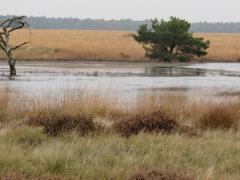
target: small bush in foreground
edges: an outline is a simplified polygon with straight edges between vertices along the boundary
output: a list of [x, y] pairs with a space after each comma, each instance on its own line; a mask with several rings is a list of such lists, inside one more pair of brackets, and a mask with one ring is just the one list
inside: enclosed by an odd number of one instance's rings
[[93, 119], [90, 115], [83, 112], [72, 112], [70, 113], [59, 110], [61, 109], [57, 109], [55, 110], [45, 111], [41, 111], [39, 112], [35, 115], [31, 117], [30, 118], [29, 124], [31, 125], [38, 126], [42, 126], [45, 133], [54, 136], [56, 136], [62, 133], [75, 131], [76, 132], [80, 135], [85, 135], [95, 130], [96, 126], [94, 122], [93, 123]]
[[237, 128], [238, 124], [237, 123], [237, 118], [235, 113], [226, 105], [219, 105], [211, 107], [199, 118], [199, 120], [197, 123], [198, 126], [202, 129], [226, 129]]
[[169, 170], [139, 170], [135, 172], [130, 176], [129, 180], [190, 180], [194, 178], [190, 178], [190, 177], [187, 173], [171, 171]]
[[129, 117], [114, 123], [113, 127], [115, 131], [119, 133], [123, 136], [128, 137], [131, 135], [135, 135], [141, 132], [147, 132], [160, 133], [158, 132], [166, 133], [170, 133], [177, 129], [178, 129], [178, 125], [176, 121], [165, 114], [164, 112], [160, 111], [155, 111], [155, 112], [147, 114], [141, 114], [133, 115]]

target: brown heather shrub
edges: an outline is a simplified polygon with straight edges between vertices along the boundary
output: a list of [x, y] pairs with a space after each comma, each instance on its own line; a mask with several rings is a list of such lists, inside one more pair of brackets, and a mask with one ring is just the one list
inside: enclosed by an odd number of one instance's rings
[[189, 177], [191, 176], [186, 173], [182, 172], [171, 171], [169, 170], [147, 170], [141, 169], [143, 170], [138, 170], [134, 172], [130, 176], [129, 180], [191, 180], [195, 178]]
[[50, 135], [52, 136], [56, 136], [62, 133], [69, 132], [76, 132], [80, 135], [85, 135], [96, 130], [97, 126], [93, 121], [93, 118], [88, 114], [80, 111], [78, 112], [66, 112], [60, 108], [61, 109], [56, 109], [44, 110], [40, 111], [33, 115], [29, 118], [29, 124], [35, 126], [42, 126], [45, 133]]
[[229, 105], [224, 105], [220, 104], [218, 105], [209, 106], [209, 109], [205, 112], [202, 115], [197, 122], [197, 126], [202, 129], [211, 129], [209, 130], [218, 129], [230, 129], [232, 128], [237, 129], [238, 127], [238, 118], [233, 106]]
[[152, 113], [148, 113], [140, 114], [133, 115], [119, 121], [116, 121], [113, 125], [114, 130], [119, 133], [123, 136], [128, 137], [132, 135], [136, 135], [141, 132], [158, 133], [160, 132], [165, 133], [170, 133], [178, 129], [179, 126], [177, 122], [173, 119], [168, 116], [162, 111], [159, 110]]

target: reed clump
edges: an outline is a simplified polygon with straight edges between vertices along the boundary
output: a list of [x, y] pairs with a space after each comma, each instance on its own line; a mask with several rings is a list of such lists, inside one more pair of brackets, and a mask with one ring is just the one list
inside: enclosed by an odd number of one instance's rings
[[202, 129], [208, 129], [212, 130], [217, 129], [222, 129], [226, 130], [231, 129], [238, 129], [238, 124], [239, 118], [237, 115], [235, 110], [234, 109], [234, 104], [229, 104], [231, 105], [225, 104], [216, 104], [218, 105], [210, 106], [209, 106], [207, 110], [200, 116], [198, 121], [197, 122], [197, 126]]

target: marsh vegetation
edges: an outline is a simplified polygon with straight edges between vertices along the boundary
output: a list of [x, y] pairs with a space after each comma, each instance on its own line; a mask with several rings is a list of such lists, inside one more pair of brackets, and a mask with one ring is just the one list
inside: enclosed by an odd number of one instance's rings
[[49, 93], [37, 98], [13, 94], [0, 94], [0, 120], [1, 124], [0, 137], [1, 144], [0, 173], [2, 178], [29, 178], [38, 177], [52, 179], [77, 179], [112, 179], [136, 179], [136, 177], [171, 177], [187, 179], [238, 179], [240, 170], [239, 157], [239, 127], [240, 109], [239, 99], [227, 97], [214, 102], [214, 98], [207, 100], [196, 95], [191, 96], [162, 94], [162, 96], [151, 93], [139, 96], [136, 101], [132, 102], [131, 106], [124, 104], [120, 101], [111, 101], [107, 94], [103, 96], [98, 96], [97, 92], [82, 95], [70, 92], [62, 96], [49, 98]]

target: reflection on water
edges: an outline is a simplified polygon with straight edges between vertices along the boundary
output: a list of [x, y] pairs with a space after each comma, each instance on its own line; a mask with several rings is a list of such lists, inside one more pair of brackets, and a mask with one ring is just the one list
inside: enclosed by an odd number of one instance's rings
[[[33, 95], [50, 91], [56, 94], [63, 92], [67, 89], [78, 92], [81, 90], [86, 89], [97, 90], [99, 93], [104, 92], [108, 94], [117, 94], [117, 96], [126, 98], [133, 97], [144, 90], [165, 91], [188, 91], [192, 89], [201, 89], [207, 91], [223, 91], [240, 90], [240, 68], [239, 64], [226, 64], [220, 66], [219, 64], [202, 64], [186, 65], [146, 63], [119, 63], [67, 62], [22, 62], [17, 65], [18, 75], [14, 81], [10, 81], [6, 74], [8, 74], [8, 66], [4, 63], [0, 63], [0, 69], [2, 76], [0, 76], [0, 89], [8, 91], [13, 90], [24, 93], [29, 95]], [[223, 67], [214, 69], [214, 65], [217, 67]]]
[[154, 67], [150, 68], [146, 68], [145, 70], [145, 74], [149, 76], [158, 76], [169, 77], [186, 76], [205, 76], [207, 73], [207, 71], [203, 69], [193, 69], [181, 67]]
[[221, 70], [216, 70], [206, 69], [196, 68], [178, 67], [154, 67], [150, 68], [146, 68], [145, 71], [145, 75], [148, 76], [157, 76], [168, 77], [187, 76], [226, 76], [233, 76], [240, 77], [240, 72], [236, 72]]

